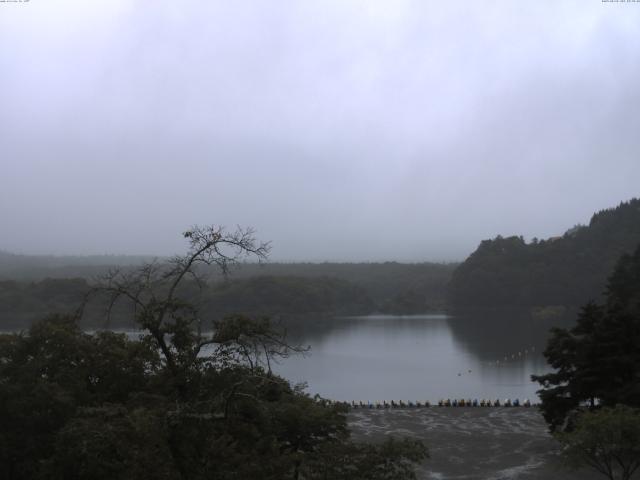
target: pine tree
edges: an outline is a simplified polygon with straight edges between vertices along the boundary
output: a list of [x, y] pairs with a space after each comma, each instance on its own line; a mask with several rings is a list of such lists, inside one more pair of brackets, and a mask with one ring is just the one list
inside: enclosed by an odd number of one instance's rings
[[606, 303], [602, 306], [590, 303], [583, 307], [573, 329], [554, 329], [544, 354], [555, 371], [546, 375], [532, 376], [533, 380], [539, 382], [543, 388], [539, 392], [542, 402], [542, 412], [553, 431], [566, 424], [572, 412], [581, 407], [612, 406], [619, 404], [640, 407], [640, 246], [633, 255], [625, 255], [619, 261], [609, 281], [606, 293]]

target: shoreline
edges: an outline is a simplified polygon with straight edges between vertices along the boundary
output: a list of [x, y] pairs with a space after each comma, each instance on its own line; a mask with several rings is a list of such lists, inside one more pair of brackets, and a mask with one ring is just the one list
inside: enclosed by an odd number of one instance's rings
[[368, 442], [382, 441], [389, 436], [422, 439], [429, 449], [430, 457], [417, 468], [417, 479], [422, 480], [502, 480], [512, 479], [531, 480], [535, 479], [554, 480], [597, 480], [600, 476], [589, 470], [571, 471], [563, 467], [558, 456], [558, 445], [550, 434], [540, 412], [535, 408], [493, 407], [488, 408], [470, 407], [452, 407], [448, 408], [364, 409], [351, 409], [346, 417], [354, 440]]

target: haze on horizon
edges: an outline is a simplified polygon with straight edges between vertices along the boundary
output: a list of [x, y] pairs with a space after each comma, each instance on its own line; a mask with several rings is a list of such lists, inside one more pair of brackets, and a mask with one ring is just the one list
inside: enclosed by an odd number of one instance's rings
[[587, 1], [476, 2], [341, 0], [317, 2], [127, 1], [32, 0], [27, 3], [0, 3], [0, 250], [38, 254], [173, 254], [185, 250], [180, 233], [193, 224], [252, 225], [260, 239], [273, 241], [272, 260], [299, 261], [443, 261], [464, 259], [482, 239], [514, 234], [540, 238], [557, 235], [579, 222], [587, 223], [592, 213], [640, 194], [640, 4]]

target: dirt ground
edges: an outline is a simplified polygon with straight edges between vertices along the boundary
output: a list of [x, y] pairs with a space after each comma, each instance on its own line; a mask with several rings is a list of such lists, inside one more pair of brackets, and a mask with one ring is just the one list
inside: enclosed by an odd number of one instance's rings
[[506, 479], [593, 480], [604, 478], [588, 470], [574, 472], [566, 469], [561, 465], [557, 455], [558, 447], [556, 442], [547, 432], [547, 427], [540, 413], [534, 408], [476, 408], [432, 407], [418, 409], [352, 410], [349, 414], [349, 421], [354, 439], [362, 441], [376, 441], [390, 435], [397, 437], [410, 437], [423, 439], [429, 448], [430, 457], [419, 469], [418, 479], [456, 480], [460, 479], [499, 480]]

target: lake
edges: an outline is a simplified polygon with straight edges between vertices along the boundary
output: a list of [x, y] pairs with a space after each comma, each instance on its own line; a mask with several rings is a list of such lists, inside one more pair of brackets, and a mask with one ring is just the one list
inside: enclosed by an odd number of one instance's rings
[[516, 398], [537, 401], [536, 391], [539, 385], [530, 381], [530, 375], [544, 373], [550, 370], [541, 353], [544, 349], [549, 325], [533, 322], [530, 316], [498, 316], [494, 315], [452, 316], [441, 314], [406, 316], [373, 316], [336, 318], [313, 327], [289, 329], [289, 341], [310, 346], [310, 354], [283, 359], [274, 370], [293, 382], [307, 382], [309, 393], [336, 400], [372, 402], [385, 400], [426, 401], [436, 402], [441, 398]]

